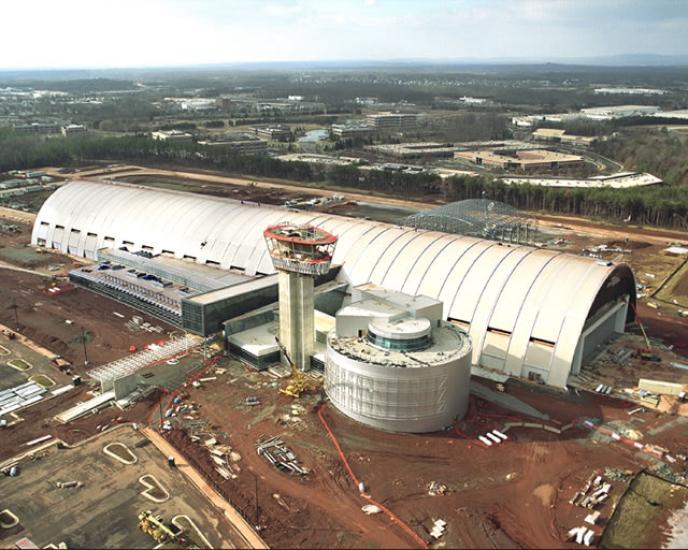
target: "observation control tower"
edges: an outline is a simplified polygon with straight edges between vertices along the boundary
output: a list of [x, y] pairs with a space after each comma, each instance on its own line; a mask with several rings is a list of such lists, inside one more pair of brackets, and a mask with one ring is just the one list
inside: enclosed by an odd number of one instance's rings
[[315, 226], [284, 223], [268, 227], [264, 232], [264, 238], [274, 266], [279, 274], [279, 294], [280, 342], [296, 368], [303, 371], [310, 370], [310, 358], [313, 352], [314, 342], [314, 285], [315, 277], [329, 273], [337, 237]]

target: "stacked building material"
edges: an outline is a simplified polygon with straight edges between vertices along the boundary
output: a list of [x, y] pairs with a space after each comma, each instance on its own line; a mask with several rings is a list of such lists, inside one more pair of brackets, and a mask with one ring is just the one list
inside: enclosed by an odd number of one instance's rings
[[300, 465], [296, 456], [291, 449], [286, 446], [282, 440], [276, 436], [263, 440], [259, 439], [256, 445], [256, 450], [258, 455], [262, 456], [271, 464], [276, 468], [292, 475], [304, 476], [308, 474], [308, 470]]
[[30, 405], [42, 399], [46, 389], [39, 385], [33, 382], [27, 382], [0, 392], [0, 417], [11, 412], [15, 411]]

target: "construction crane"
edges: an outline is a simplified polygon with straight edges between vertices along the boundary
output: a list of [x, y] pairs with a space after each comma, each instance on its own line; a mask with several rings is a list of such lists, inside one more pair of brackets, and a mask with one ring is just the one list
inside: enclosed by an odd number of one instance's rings
[[141, 512], [138, 517], [139, 521], [138, 525], [141, 531], [152, 537], [159, 545], [166, 542], [183, 542], [180, 540], [179, 534], [172, 531], [163, 521], [161, 515], [154, 515], [152, 511], [149, 510]]
[[291, 371], [291, 375], [288, 384], [284, 387], [279, 389], [279, 392], [294, 398], [299, 398], [302, 392], [312, 392], [318, 390], [318, 383], [314, 380], [306, 376], [302, 371], [298, 369], [292, 361], [285, 347], [284, 347], [277, 336], [275, 339], [290, 367]]

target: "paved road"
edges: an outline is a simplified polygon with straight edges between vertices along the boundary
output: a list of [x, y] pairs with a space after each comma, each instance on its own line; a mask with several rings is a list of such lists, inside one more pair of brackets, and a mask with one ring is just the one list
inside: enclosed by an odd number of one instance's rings
[[166, 456], [173, 456], [179, 471], [185, 475], [208, 499], [211, 503], [222, 511], [234, 530], [237, 538], [235, 548], [250, 548], [265, 549], [270, 548], [239, 513], [212, 488], [198, 471], [194, 469], [174, 447], [157, 432], [149, 428], [142, 428], [141, 432], [146, 437]]
[[36, 218], [36, 214], [19, 210], [13, 209], [6, 207], [0, 207], [0, 218], [8, 219], [24, 223], [33, 224]]

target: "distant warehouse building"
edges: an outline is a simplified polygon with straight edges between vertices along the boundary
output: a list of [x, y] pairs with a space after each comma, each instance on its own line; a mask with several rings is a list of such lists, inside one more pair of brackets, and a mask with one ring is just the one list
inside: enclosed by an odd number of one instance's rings
[[682, 109], [684, 110], [662, 111], [658, 112], [653, 115], [654, 117], [666, 119], [673, 119], [682, 122], [688, 120], [688, 109]]
[[[335, 280], [347, 289], [370, 282], [384, 289], [414, 296], [423, 295], [442, 302], [442, 318], [468, 332], [472, 342], [471, 362], [475, 370], [486, 369], [503, 375], [524, 377], [560, 387], [566, 386], [570, 375], [579, 373], [582, 363], [594, 354], [607, 339], [624, 330], [636, 300], [634, 276], [628, 266], [535, 247], [508, 244], [464, 236], [314, 212], [301, 212], [263, 205], [243, 204], [239, 201], [117, 183], [78, 180], [63, 186], [50, 196], [37, 215], [32, 234], [32, 244], [95, 259], [99, 249], [126, 247], [130, 255], [145, 251], [154, 256], [164, 254], [191, 266], [210, 267], [222, 273], [226, 270], [250, 278], [269, 276], [275, 272], [262, 232], [267, 226], [281, 222], [315, 225], [339, 237], [332, 264], [340, 267]], [[235, 304], [238, 297], [233, 291], [213, 297]], [[208, 306], [202, 298], [194, 307], [197, 312]], [[211, 322], [215, 325], [218, 314], [209, 312]]]
[[663, 95], [668, 92], [665, 90], [653, 88], [642, 88], [620, 87], [603, 87], [601, 88], [594, 88], [594, 94], [614, 94], [637, 95]]
[[380, 113], [367, 115], [367, 124], [378, 132], [401, 132], [417, 130], [419, 114], [399, 113], [384, 112], [386, 113]]

